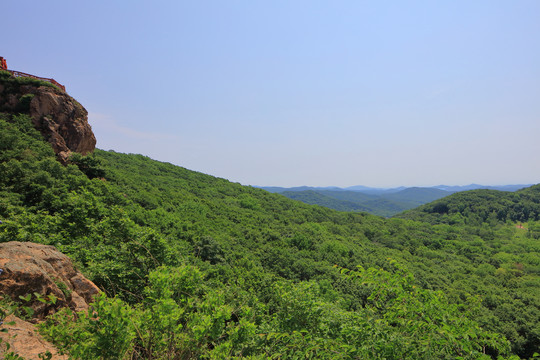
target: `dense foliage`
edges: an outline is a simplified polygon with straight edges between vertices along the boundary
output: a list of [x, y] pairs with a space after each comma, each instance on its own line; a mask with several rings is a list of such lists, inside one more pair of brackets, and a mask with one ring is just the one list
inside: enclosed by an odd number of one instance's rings
[[495, 225], [502, 222], [524, 222], [540, 220], [540, 184], [513, 192], [506, 192], [494, 190], [473, 190], [455, 194], [431, 203], [424, 205], [400, 215], [399, 217], [429, 222], [433, 224], [440, 223], [452, 224], [457, 223], [465, 223], [471, 225], [479, 225], [486, 223]]
[[[358, 202], [336, 198], [323, 193], [321, 191], [307, 190], [302, 191], [286, 191], [279, 193], [291, 199], [300, 201], [307, 204], [323, 206], [332, 209], [342, 211], [360, 211], [369, 212], [371, 209], [364, 205]], [[361, 196], [364, 194], [358, 194]]]
[[[445, 224], [445, 213], [430, 214], [429, 222], [400, 219], [385, 219], [363, 213], [346, 213], [292, 201], [282, 196], [152, 160], [143, 156], [100, 151], [89, 157], [73, 156], [70, 166], [62, 166], [26, 116], [3, 115], [0, 124], [0, 241], [30, 241], [54, 245], [74, 259], [80, 269], [107, 293], [98, 299], [92, 311], [78, 316], [76, 322], [68, 312], [56, 313], [42, 328], [42, 332], [77, 359], [119, 359], [226, 358], [239, 357], [264, 358], [485, 358], [515, 354], [527, 359], [540, 349], [540, 224], [537, 217], [493, 219], [489, 216], [474, 223], [464, 215], [455, 214], [456, 220]], [[539, 202], [537, 187], [517, 193], [526, 208]], [[513, 221], [529, 221], [519, 229]]]

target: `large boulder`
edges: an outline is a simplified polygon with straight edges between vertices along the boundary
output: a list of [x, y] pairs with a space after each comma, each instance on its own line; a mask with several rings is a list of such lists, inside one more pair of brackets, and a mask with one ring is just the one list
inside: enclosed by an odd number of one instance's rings
[[[6, 344], [9, 344], [9, 352], [13, 352], [29, 360], [40, 360], [39, 356], [48, 352], [52, 355], [52, 359], [67, 360], [68, 356], [60, 355], [52, 344], [46, 341], [37, 331], [34, 324], [63, 307], [68, 307], [75, 311], [87, 311], [94, 296], [100, 292], [97, 286], [75, 269], [71, 260], [52, 246], [14, 241], [0, 244], [0, 298], [8, 297], [33, 309], [25, 315], [30, 318], [25, 320], [12, 315], [0, 320], [0, 329], [4, 329], [8, 332], [0, 332], [0, 359], [3, 359], [2, 353], [6, 351]], [[53, 294], [56, 301], [40, 301], [37, 299], [50, 300]]]
[[[63, 307], [68, 307], [75, 311], [82, 311], [87, 309], [94, 296], [100, 292], [99, 288], [75, 269], [70, 259], [65, 255], [57, 251], [55, 247], [40, 244], [15, 242], [0, 243], [0, 294], [10, 297], [15, 300], [20, 301], [20, 296], [32, 295], [25, 305], [32, 307], [34, 321], [39, 320]], [[56, 299], [56, 303], [39, 301], [34, 293], [40, 294], [40, 298], [47, 299], [51, 293]]]

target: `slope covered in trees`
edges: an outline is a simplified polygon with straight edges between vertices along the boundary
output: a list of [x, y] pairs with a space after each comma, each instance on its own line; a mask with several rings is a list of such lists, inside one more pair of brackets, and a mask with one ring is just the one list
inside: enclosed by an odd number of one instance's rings
[[[0, 123], [0, 241], [29, 241], [53, 245], [76, 261], [80, 270], [105, 291], [89, 314], [79, 314], [75, 322], [67, 311], [56, 314], [41, 326], [42, 332], [75, 358], [140, 359], [181, 358], [387, 358], [486, 358], [516, 354], [527, 359], [540, 347], [540, 240], [530, 230], [538, 227], [537, 218], [528, 217], [524, 230], [506, 221], [450, 224], [400, 219], [384, 219], [363, 213], [347, 213], [304, 204], [262, 190], [237, 184], [144, 157], [97, 150], [91, 157], [72, 156], [70, 165], [63, 167], [54, 158], [54, 153], [33, 128], [27, 115], [2, 115]], [[538, 202], [536, 187], [519, 193], [516, 205]]]
[[298, 200], [308, 204], [324, 206], [335, 210], [344, 211], [364, 211], [376, 215], [389, 217], [422, 204], [450, 195], [451, 192], [433, 188], [420, 188], [414, 187], [393, 191], [367, 192], [338, 189], [319, 189], [317, 188], [306, 190], [302, 188], [297, 188], [293, 191], [283, 191], [278, 188], [264, 188], [273, 192], [277, 192], [291, 199]]
[[321, 191], [305, 190], [307, 191], [287, 191], [280, 193], [290, 199], [297, 200], [307, 204], [323, 206], [332, 209], [342, 211], [361, 211], [370, 212], [369, 208], [356, 202], [349, 200], [345, 200], [325, 194]]
[[502, 222], [517, 222], [538, 221], [540, 217], [540, 184], [513, 192], [506, 192], [494, 190], [473, 190], [454, 194], [450, 196], [422, 206], [399, 215], [398, 217], [436, 223], [445, 223], [449, 224], [462, 223], [473, 225], [480, 225], [484, 223], [496, 224]]

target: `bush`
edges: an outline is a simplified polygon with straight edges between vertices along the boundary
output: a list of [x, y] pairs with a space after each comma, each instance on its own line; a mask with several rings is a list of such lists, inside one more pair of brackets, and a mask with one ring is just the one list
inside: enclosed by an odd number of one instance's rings
[[79, 153], [72, 153], [69, 158], [69, 163], [77, 166], [89, 179], [98, 178], [105, 178], [105, 171], [103, 167], [100, 159], [92, 155], [84, 156]]
[[17, 111], [24, 112], [28, 112], [30, 109], [30, 104], [35, 95], [33, 94], [25, 94], [19, 98], [19, 102], [17, 106]]

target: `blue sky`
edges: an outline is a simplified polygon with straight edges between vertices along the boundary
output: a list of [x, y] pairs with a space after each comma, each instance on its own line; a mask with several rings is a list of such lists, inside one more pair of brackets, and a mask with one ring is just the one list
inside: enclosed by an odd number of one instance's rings
[[89, 111], [89, 119], [101, 149], [137, 153], [244, 184], [272, 186], [424, 186], [435, 185], [540, 183], [540, 1], [232, 1], [55, 1], [3, 0], [1, 55], [5, 57], [10, 68], [56, 79]]

